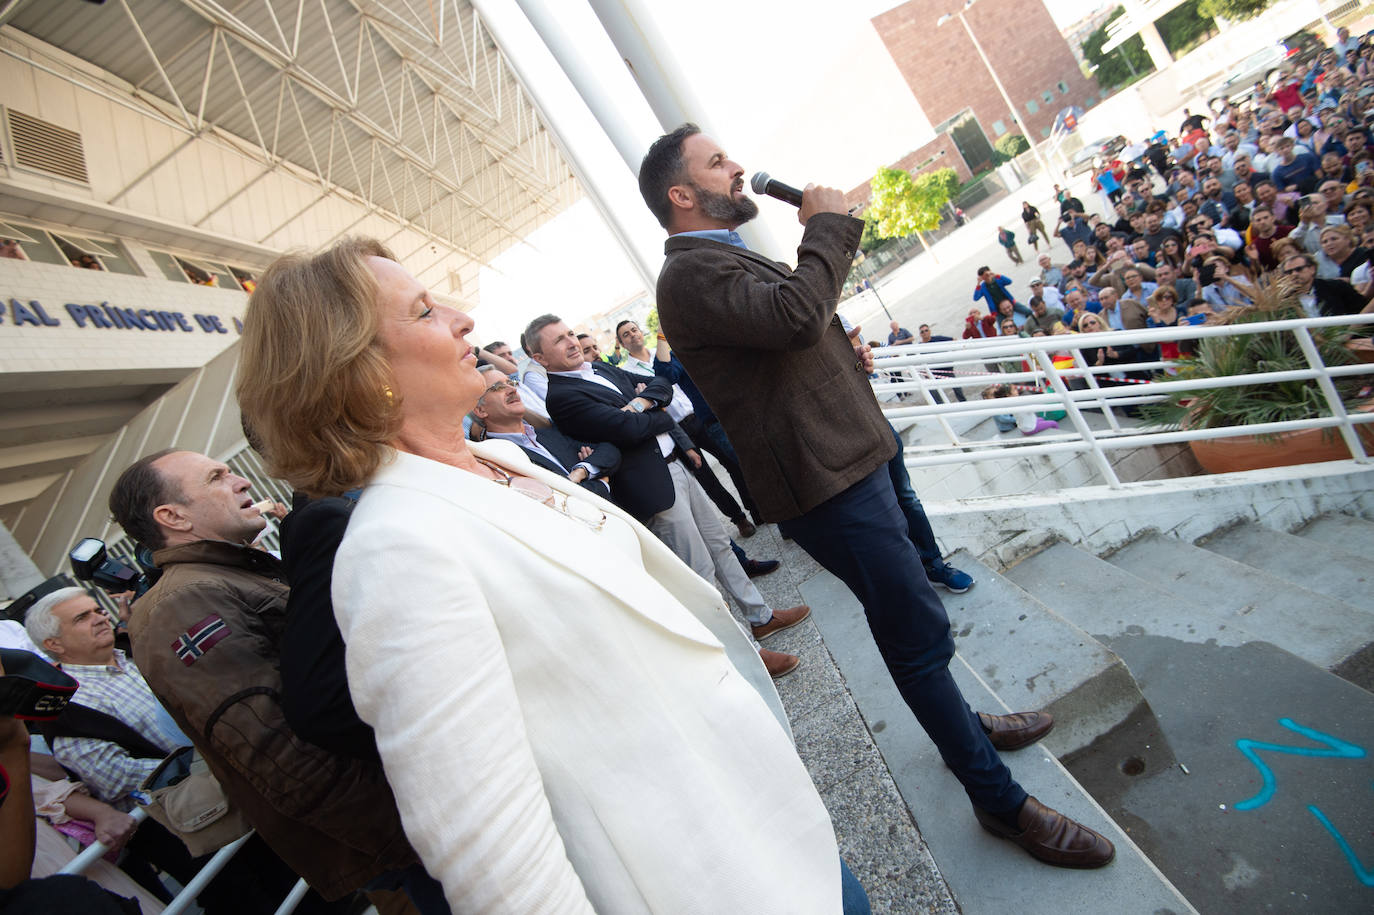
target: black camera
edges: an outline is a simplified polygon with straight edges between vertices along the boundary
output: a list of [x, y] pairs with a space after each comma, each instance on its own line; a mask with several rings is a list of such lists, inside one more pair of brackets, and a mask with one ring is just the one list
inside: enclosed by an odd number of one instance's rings
[[[75, 576], [82, 581], [92, 582], [112, 594], [133, 591], [136, 597], [145, 593], [154, 583], [156, 576], [127, 565], [109, 557], [104, 542], [95, 538], [84, 538], [70, 551], [69, 556]], [[139, 564], [147, 570], [151, 564], [140, 555]]]
[[17, 649], [0, 649], [0, 663], [4, 669], [4, 675], [0, 677], [0, 715], [14, 715], [22, 720], [47, 721], [55, 719], [63, 710], [78, 686], [77, 681], [31, 652]]

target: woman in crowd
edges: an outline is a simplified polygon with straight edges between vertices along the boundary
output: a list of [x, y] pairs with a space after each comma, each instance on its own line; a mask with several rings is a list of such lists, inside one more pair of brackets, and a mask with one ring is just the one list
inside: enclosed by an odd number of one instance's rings
[[460, 423], [486, 389], [469, 342], [472, 318], [435, 300], [377, 241], [348, 240], [313, 258], [284, 256], [262, 275], [245, 317], [239, 399], [245, 417], [261, 438], [273, 472], [314, 497], [364, 488], [334, 562], [333, 605], [346, 646], [349, 688], [359, 714], [372, 728], [409, 837], [456, 912], [868, 912], [862, 891], [840, 862], [829, 818], [791, 742], [786, 719], [759, 656], [716, 592], [630, 516], [567, 480], [537, 468], [510, 442], [467, 443]]
[[1181, 272], [1185, 265], [1185, 261], [1179, 240], [1172, 236], [1166, 236], [1161, 242], [1155, 257], [1155, 266], [1164, 263], [1169, 263]]
[[1358, 246], [1356, 237], [1349, 227], [1340, 225], [1328, 225], [1323, 228], [1320, 234], [1320, 251], [1315, 254], [1318, 263], [1317, 276], [1324, 279], [1349, 279], [1356, 268], [1368, 262], [1371, 253], [1365, 248]]

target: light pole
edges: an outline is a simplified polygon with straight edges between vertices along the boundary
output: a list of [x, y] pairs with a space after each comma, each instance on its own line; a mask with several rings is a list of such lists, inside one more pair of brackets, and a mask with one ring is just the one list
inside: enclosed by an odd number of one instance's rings
[[[1017, 108], [1010, 98], [978, 40], [964, 17], [964, 13], [976, 0], [968, 0], [957, 13], [941, 15], [936, 24], [938, 28], [955, 17], [961, 23], [993, 82], [1008, 108], [1013, 124], [1022, 123], [1017, 116]], [[1029, 130], [1023, 127], [1023, 132], [1031, 150], [1047, 177], [1051, 175], [1051, 167], [1039, 150], [1033, 137], [1029, 135]]]

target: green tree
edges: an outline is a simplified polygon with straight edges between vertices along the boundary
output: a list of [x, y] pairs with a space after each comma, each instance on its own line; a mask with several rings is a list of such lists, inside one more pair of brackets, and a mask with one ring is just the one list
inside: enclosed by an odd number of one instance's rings
[[1199, 45], [1217, 33], [1217, 27], [1212, 17], [1199, 11], [1200, 0], [1188, 0], [1161, 16], [1156, 22], [1156, 27], [1162, 40], [1169, 51], [1176, 59]]
[[1029, 141], [1021, 134], [1013, 134], [1009, 133], [999, 138], [993, 145], [1000, 158], [1000, 162], [1007, 162], [1030, 149]]
[[1201, 15], [1210, 18], [1223, 18], [1233, 21], [1238, 21], [1252, 18], [1262, 12], [1272, 4], [1273, 0], [1199, 0], [1198, 9]]
[[952, 168], [944, 168], [914, 176], [904, 171], [887, 167], [879, 169], [870, 183], [871, 197], [866, 213], [874, 223], [874, 234], [880, 238], [900, 237], [935, 229], [940, 223], [942, 209], [958, 188], [958, 177]]
[[1100, 86], [1110, 89], [1130, 83], [1140, 76], [1150, 72], [1155, 68], [1139, 34], [1135, 35], [1111, 52], [1104, 54], [1102, 49], [1108, 39], [1107, 27], [1125, 12], [1123, 7], [1118, 7], [1108, 20], [1085, 39], [1082, 45], [1083, 58], [1095, 68], [1095, 76]]
[[659, 317], [656, 305], [649, 310], [644, 323], [644, 330], [646, 338], [652, 339], [659, 331]]

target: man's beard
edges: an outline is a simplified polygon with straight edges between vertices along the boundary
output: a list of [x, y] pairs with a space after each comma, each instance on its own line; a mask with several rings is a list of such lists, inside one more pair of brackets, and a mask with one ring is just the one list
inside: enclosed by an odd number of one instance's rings
[[694, 184], [693, 189], [697, 196], [702, 212], [711, 219], [736, 227], [750, 221], [758, 215], [759, 209], [755, 201], [747, 196], [736, 198], [731, 195], [722, 195], [714, 193]]

